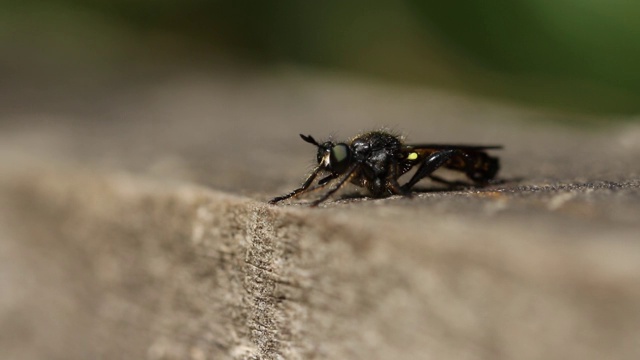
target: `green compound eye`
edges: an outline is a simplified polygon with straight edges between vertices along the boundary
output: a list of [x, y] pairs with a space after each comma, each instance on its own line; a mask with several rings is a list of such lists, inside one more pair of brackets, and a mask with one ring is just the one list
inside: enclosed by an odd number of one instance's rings
[[347, 170], [351, 162], [350, 150], [347, 144], [339, 143], [331, 148], [330, 152], [329, 163], [328, 169], [335, 173], [342, 173]]
[[336, 144], [331, 150], [331, 159], [330, 159], [332, 163], [339, 163], [344, 161], [348, 159], [349, 155], [349, 149], [347, 145], [345, 144]]

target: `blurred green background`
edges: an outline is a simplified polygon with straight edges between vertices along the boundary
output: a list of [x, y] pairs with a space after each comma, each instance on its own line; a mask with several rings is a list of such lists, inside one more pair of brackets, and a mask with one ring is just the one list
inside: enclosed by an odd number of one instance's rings
[[377, 0], [274, 1], [244, 0], [237, 1], [171, 0], [4, 0], [0, 5], [0, 75], [6, 83], [36, 83], [43, 79], [59, 82], [82, 78], [97, 81], [116, 74], [132, 74], [167, 67], [177, 68], [228, 65], [268, 70], [289, 66], [300, 66], [393, 82], [432, 86], [527, 104], [583, 113], [616, 114], [635, 114], [640, 108], [640, 2], [617, 0], [497, 0], [407, 1]]

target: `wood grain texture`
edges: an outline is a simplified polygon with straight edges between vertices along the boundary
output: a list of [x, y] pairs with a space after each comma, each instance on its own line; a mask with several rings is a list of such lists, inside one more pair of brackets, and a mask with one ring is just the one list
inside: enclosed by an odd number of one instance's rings
[[[128, 114], [121, 122], [34, 121], [32, 114], [6, 116], [0, 141], [0, 222], [0, 347], [3, 359], [392, 359], [637, 359], [640, 354], [640, 224], [640, 182], [637, 168], [639, 129], [631, 124], [594, 133], [552, 125], [529, 125], [517, 122], [548, 115], [438, 94], [360, 87], [342, 83], [264, 79], [236, 87], [252, 91], [223, 92], [231, 85], [214, 81], [177, 82], [162, 90], [152, 87], [130, 101], [112, 100], [113, 113]], [[414, 141], [463, 142], [476, 138], [493, 144], [498, 133], [504, 141], [503, 177], [517, 179], [485, 189], [417, 193], [413, 198], [370, 199], [347, 197], [314, 210], [304, 206], [269, 206], [263, 201], [293, 187], [304, 178], [305, 161], [313, 159], [313, 149], [295, 138], [299, 131], [335, 130], [338, 121], [299, 123], [298, 111], [310, 110], [312, 119], [327, 116], [320, 103], [353, 109], [345, 128], [370, 127], [366, 115], [418, 114], [427, 121], [411, 136]], [[281, 97], [298, 86], [300, 98]], [[258, 116], [275, 120], [247, 126]], [[408, 120], [402, 126], [417, 128], [418, 120]], [[171, 107], [174, 115], [155, 118]], [[428, 128], [439, 134], [427, 140]], [[31, 119], [28, 127], [15, 119]], [[194, 116], [200, 111], [213, 118]], [[292, 129], [290, 140], [283, 129]]]

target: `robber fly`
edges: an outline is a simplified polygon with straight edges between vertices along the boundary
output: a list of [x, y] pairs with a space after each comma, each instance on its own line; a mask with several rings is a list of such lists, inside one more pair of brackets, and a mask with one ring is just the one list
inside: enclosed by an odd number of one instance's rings
[[[368, 189], [373, 197], [382, 197], [393, 195], [410, 195], [412, 187], [423, 178], [428, 177], [436, 181], [452, 185], [453, 183], [431, 174], [441, 167], [462, 172], [476, 185], [487, 185], [489, 181], [494, 178], [499, 169], [499, 158], [487, 155], [486, 150], [502, 148], [499, 146], [450, 145], [440, 144], [403, 144], [401, 137], [384, 131], [373, 131], [356, 136], [348, 142], [337, 143], [330, 141], [319, 143], [311, 136], [300, 135], [303, 140], [317, 147], [317, 165], [302, 185], [290, 193], [274, 198], [268, 202], [272, 204], [316, 190], [321, 189], [330, 184], [335, 184], [319, 198], [312, 202], [310, 206], [315, 206], [324, 201], [349, 182]], [[398, 178], [416, 166], [417, 170], [407, 182], [400, 186]], [[312, 188], [313, 181], [321, 174], [325, 175]]]

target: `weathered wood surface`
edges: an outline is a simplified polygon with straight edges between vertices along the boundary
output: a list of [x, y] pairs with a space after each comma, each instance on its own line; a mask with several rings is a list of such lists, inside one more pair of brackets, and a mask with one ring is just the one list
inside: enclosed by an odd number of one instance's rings
[[[638, 359], [640, 350], [640, 127], [631, 125], [585, 130], [553, 124], [560, 116], [491, 104], [424, 90], [375, 87], [303, 77], [238, 77], [209, 74], [143, 87], [102, 100], [100, 115], [67, 104], [61, 116], [31, 109], [3, 114], [0, 138], [0, 347], [3, 359], [76, 359], [99, 358], [138, 359], [572, 359]], [[322, 208], [265, 205], [264, 200], [293, 188], [302, 180], [315, 151], [296, 137], [300, 131], [320, 138], [336, 131], [342, 136], [388, 124], [407, 133], [412, 141], [502, 143], [503, 177], [515, 180], [486, 189], [420, 193], [412, 199], [348, 199], [328, 203]]]

